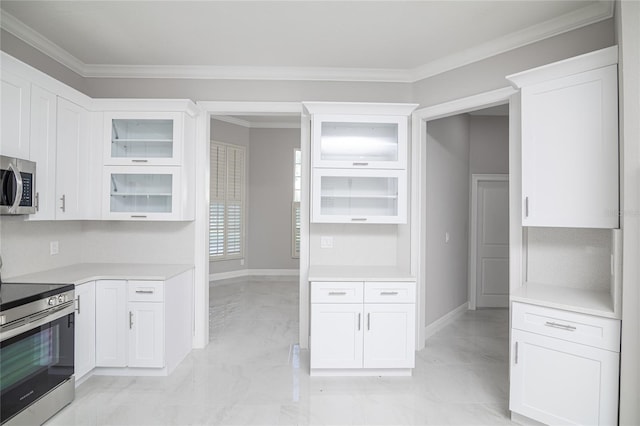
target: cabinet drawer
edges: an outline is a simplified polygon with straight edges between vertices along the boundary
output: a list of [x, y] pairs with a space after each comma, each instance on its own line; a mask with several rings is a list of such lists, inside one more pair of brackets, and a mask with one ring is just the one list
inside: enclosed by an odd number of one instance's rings
[[363, 303], [363, 282], [311, 282], [311, 303]]
[[538, 306], [513, 302], [512, 307], [512, 327], [518, 329], [582, 344], [617, 352], [620, 352], [620, 321], [618, 320]]
[[128, 301], [137, 301], [160, 302], [164, 301], [163, 281], [146, 281], [130, 280], [128, 283]]
[[364, 286], [364, 303], [415, 303], [415, 282], [366, 282]]

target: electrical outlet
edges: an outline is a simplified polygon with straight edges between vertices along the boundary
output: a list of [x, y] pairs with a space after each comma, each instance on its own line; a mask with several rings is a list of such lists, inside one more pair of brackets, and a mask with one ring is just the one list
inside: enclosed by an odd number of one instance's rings
[[330, 249], [333, 248], [333, 237], [331, 236], [321, 236], [320, 245], [321, 249], [322, 248]]
[[245, 263], [245, 260], [244, 259], [240, 259], [240, 264], [242, 267]]
[[445, 233], [445, 243], [449, 243], [450, 239], [450, 235], [448, 231], [446, 232]]
[[57, 255], [59, 252], [59, 242], [57, 241], [51, 241], [50, 244], [50, 255]]

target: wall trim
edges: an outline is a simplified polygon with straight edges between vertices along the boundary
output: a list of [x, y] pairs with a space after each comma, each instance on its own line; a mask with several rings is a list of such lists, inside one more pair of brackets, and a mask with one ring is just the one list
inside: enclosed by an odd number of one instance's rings
[[297, 269], [241, 269], [239, 270], [209, 274], [209, 281], [216, 281], [226, 279], [243, 277], [250, 276], [298, 276], [300, 271]]
[[498, 55], [505, 52], [555, 36], [613, 17], [614, 9], [614, 1], [599, 1], [593, 4], [512, 33], [455, 54], [440, 58], [414, 68], [402, 69], [317, 67], [264, 67], [188, 65], [184, 66], [162, 65], [117, 65], [86, 64], [15, 17], [5, 11], [0, 14], [0, 26], [21, 40], [49, 56], [83, 77], [96, 78], [164, 78], [197, 79], [270, 80], [333, 81], [411, 83]]
[[[426, 157], [427, 121], [468, 112], [472, 110], [508, 103], [510, 108], [510, 117], [515, 117], [510, 100], [512, 96], [519, 93], [515, 88], [508, 86], [503, 88], [446, 102], [414, 111], [411, 118], [412, 128], [412, 170], [413, 176], [412, 199], [417, 202], [412, 203], [412, 221], [415, 225], [416, 231], [412, 233], [417, 236], [412, 241], [412, 251], [418, 260], [412, 271], [417, 278], [417, 305], [418, 314], [416, 332], [416, 345], [418, 350], [422, 348], [426, 338], [424, 334], [427, 330], [423, 326], [426, 316], [426, 271], [424, 253], [426, 253], [426, 214], [427, 208], [424, 187], [426, 180]], [[514, 245], [513, 224], [510, 224], [510, 246], [515, 247], [520, 245]], [[511, 123], [510, 125], [510, 147], [513, 139]], [[520, 198], [514, 197], [510, 188], [510, 200]], [[510, 152], [510, 168], [513, 160]], [[514, 254], [510, 252], [510, 258], [514, 259]], [[513, 209], [513, 203], [510, 201], [510, 208]], [[519, 208], [519, 203], [515, 206]]]
[[449, 312], [425, 327], [424, 330], [424, 338], [425, 342], [431, 337], [448, 325], [457, 319], [469, 310], [469, 304], [470, 303], [466, 302]]

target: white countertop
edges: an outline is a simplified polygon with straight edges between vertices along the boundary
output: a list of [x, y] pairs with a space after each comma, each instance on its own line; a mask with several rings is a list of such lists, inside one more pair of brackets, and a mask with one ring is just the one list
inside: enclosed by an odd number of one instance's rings
[[309, 266], [308, 281], [416, 281], [415, 277], [411, 275], [410, 271], [393, 266]]
[[90, 281], [104, 279], [126, 279], [149, 280], [166, 280], [195, 267], [193, 265], [179, 264], [137, 264], [115, 263], [81, 263], [34, 273], [17, 276], [6, 279], [5, 282], [30, 283], [59, 283], [80, 284]]

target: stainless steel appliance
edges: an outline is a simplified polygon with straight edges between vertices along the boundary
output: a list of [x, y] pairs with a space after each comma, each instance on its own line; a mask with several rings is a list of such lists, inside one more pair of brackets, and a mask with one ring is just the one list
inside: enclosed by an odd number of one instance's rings
[[40, 284], [0, 283], [0, 423], [4, 425], [40, 425], [75, 398], [74, 362], [74, 286], [67, 284]]
[[35, 213], [37, 208], [36, 177], [36, 163], [30, 161], [4, 156], [0, 156], [0, 214], [5, 215], [10, 215], [31, 214]]

